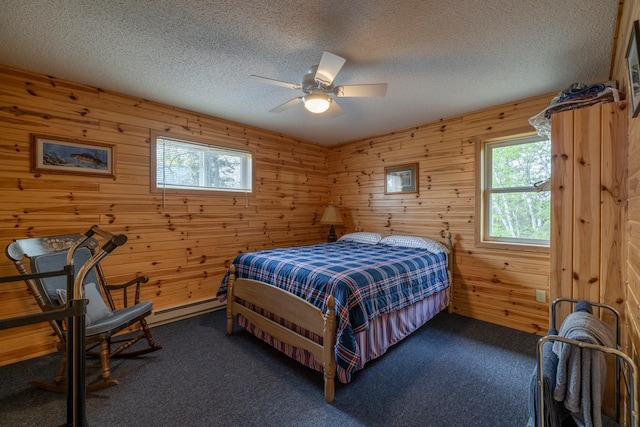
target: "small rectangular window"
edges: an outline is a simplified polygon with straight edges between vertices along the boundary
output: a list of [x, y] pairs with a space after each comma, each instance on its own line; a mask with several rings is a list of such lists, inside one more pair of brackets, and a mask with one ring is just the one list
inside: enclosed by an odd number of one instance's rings
[[479, 243], [500, 244], [506, 245], [511, 244], [548, 247], [550, 238], [550, 194], [549, 187], [541, 184], [548, 182], [551, 173], [550, 140], [536, 135], [523, 136], [483, 141], [480, 147], [481, 159], [480, 166], [482, 170], [480, 206], [480, 233]]
[[156, 189], [173, 190], [207, 190], [241, 192], [252, 192], [252, 156], [250, 152], [196, 142], [192, 142], [164, 136], [155, 136], [155, 151], [151, 154], [155, 156], [155, 185]]

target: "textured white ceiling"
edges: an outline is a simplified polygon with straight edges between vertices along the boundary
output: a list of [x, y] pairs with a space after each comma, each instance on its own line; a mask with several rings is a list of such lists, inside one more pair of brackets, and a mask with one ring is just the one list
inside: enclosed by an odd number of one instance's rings
[[[179, 1], [139, 0], [1, 0], [0, 5], [0, 63], [139, 97], [266, 129], [298, 138], [328, 145], [384, 133], [491, 106], [563, 89], [573, 82], [591, 83], [608, 80], [619, 0], [264, 0], [183, 0]], [[335, 84], [389, 83], [386, 98], [338, 98], [344, 114], [336, 118], [308, 113], [300, 104], [281, 113], [269, 113], [272, 108], [302, 93], [248, 78], [252, 74], [298, 83], [310, 66], [316, 65], [325, 49], [348, 60], [336, 79]]]

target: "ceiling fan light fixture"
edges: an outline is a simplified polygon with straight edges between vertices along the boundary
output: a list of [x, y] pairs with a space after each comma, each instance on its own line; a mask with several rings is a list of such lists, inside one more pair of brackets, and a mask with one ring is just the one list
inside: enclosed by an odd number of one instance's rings
[[326, 113], [331, 117], [337, 117], [344, 113], [336, 97], [381, 97], [386, 95], [387, 89], [387, 83], [365, 84], [357, 84], [334, 86], [334, 80], [347, 60], [329, 52], [324, 51], [319, 64], [311, 67], [298, 84], [291, 83], [270, 78], [252, 75], [253, 78], [258, 78], [268, 83], [297, 90], [302, 89], [303, 94], [273, 108], [269, 112], [279, 113], [301, 102], [309, 112], [316, 114]]
[[331, 102], [331, 98], [327, 95], [322, 93], [311, 93], [304, 96], [303, 100], [305, 108], [309, 111], [317, 114], [322, 113], [328, 110], [330, 106]]

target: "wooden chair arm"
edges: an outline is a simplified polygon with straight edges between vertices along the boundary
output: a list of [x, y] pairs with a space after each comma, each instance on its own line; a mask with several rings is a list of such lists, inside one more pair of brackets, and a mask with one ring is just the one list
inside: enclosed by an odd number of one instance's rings
[[148, 276], [139, 276], [125, 283], [121, 284], [110, 284], [106, 286], [107, 291], [110, 292], [113, 290], [124, 289], [123, 296], [124, 307], [128, 306], [127, 288], [132, 285], [136, 284], [134, 304], [138, 304], [140, 295], [140, 283], [147, 283], [149, 280]]

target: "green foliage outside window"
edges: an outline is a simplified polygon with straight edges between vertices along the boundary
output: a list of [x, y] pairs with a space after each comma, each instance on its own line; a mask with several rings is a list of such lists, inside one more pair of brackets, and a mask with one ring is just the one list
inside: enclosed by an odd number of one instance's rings
[[251, 153], [232, 150], [165, 138], [158, 138], [156, 148], [156, 178], [158, 187], [166, 187], [190, 189], [209, 189], [247, 191], [251, 191]]
[[551, 174], [550, 153], [550, 141], [539, 137], [528, 137], [511, 140], [487, 143], [485, 149], [489, 167], [485, 191], [489, 194], [487, 210], [488, 227], [487, 240], [505, 240], [518, 239], [548, 241], [550, 237], [550, 191], [539, 191], [534, 184], [548, 180]]

